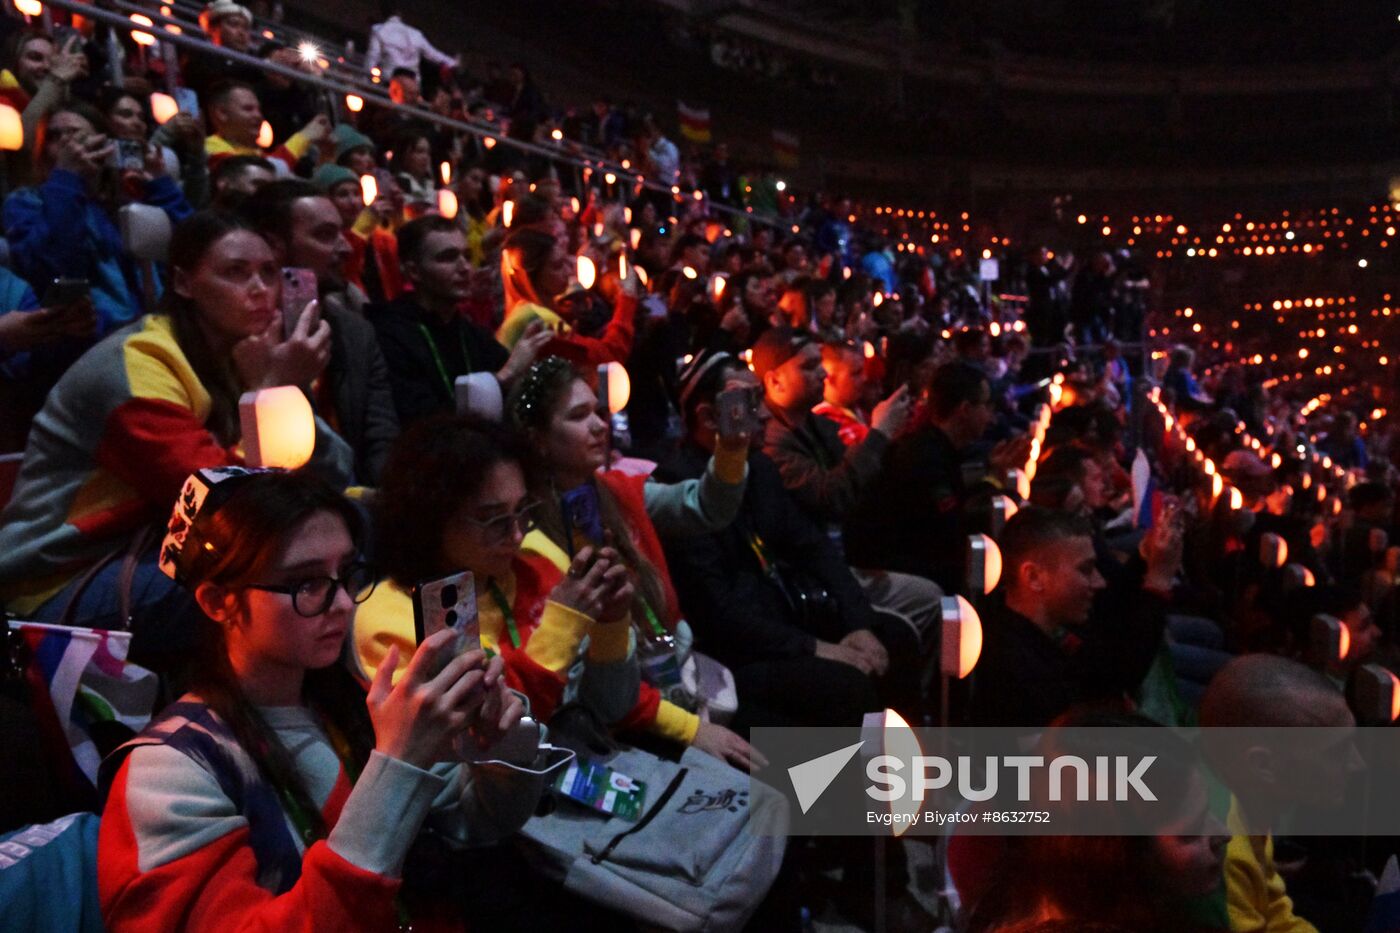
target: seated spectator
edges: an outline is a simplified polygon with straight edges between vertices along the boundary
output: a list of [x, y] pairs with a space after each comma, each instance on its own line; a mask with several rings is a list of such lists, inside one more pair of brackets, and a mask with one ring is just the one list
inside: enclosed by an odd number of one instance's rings
[[99, 334], [106, 334], [130, 322], [144, 312], [144, 291], [159, 292], [159, 281], [142, 281], [153, 270], [143, 270], [123, 248], [115, 213], [125, 190], [138, 192], [136, 200], [163, 209], [175, 224], [189, 216], [192, 210], [157, 153], [148, 155], [142, 171], [126, 171], [118, 178], [108, 164], [116, 145], [98, 131], [102, 118], [85, 105], [70, 105], [53, 112], [41, 126], [33, 151], [41, 183], [12, 192], [4, 201], [3, 216], [15, 270], [29, 282], [47, 284], [58, 277], [86, 278], [99, 319]]
[[313, 145], [326, 137], [331, 131], [330, 121], [323, 113], [319, 114], [298, 131], [280, 143], [265, 150], [258, 145], [264, 118], [257, 95], [250, 85], [234, 80], [215, 85], [207, 94], [205, 105], [212, 133], [205, 140], [205, 152], [212, 166], [218, 157], [230, 155], [264, 155], [277, 166], [279, 174], [291, 174], [301, 159], [307, 156]]
[[212, 194], [212, 206], [219, 209], [232, 211], [238, 208], [245, 199], [276, 178], [276, 172], [272, 163], [266, 159], [255, 155], [231, 155], [218, 161], [209, 174]]
[[[1037, 929], [1030, 921], [1056, 919], [1070, 924], [1064, 930], [1097, 930], [1099, 921], [1118, 929], [1157, 933], [1202, 933], [1223, 928], [1201, 922], [1201, 901], [1217, 896], [1223, 882], [1224, 826], [1209, 811], [1209, 792], [1195, 748], [1169, 730], [1139, 716], [1085, 711], [1062, 716], [1035, 752], [1048, 760], [1071, 754], [1089, 760], [1104, 749], [1090, 737], [1095, 729], [1115, 729], [1114, 751], [1122, 751], [1129, 742], [1144, 755], [1152, 755], [1157, 799], [1173, 804], [1167, 813], [1152, 805], [1125, 804], [1100, 818], [1116, 818], [1116, 831], [1093, 835], [1029, 835], [1007, 838], [958, 836], [954, 838], [952, 860], [975, 847], [997, 846], [1003, 849], [991, 877], [960, 878], [955, 863], [953, 872], [968, 913], [966, 928], [971, 933]], [[1037, 776], [1038, 784], [1030, 790], [1037, 809], [1045, 807], [1056, 824], [1074, 823], [1077, 801], [1061, 802], [1049, 793], [1044, 777]], [[1137, 729], [1131, 738], [1120, 730]]]
[[[253, 22], [251, 11], [232, 0], [212, 0], [199, 14], [199, 24], [215, 46], [246, 54], [252, 54]], [[207, 95], [219, 84], [226, 81], [255, 82], [261, 77], [261, 71], [254, 66], [231, 60], [220, 55], [195, 54], [187, 55], [181, 72], [185, 85], [198, 95], [203, 108], [207, 110], [210, 104]]]
[[1335, 464], [1345, 469], [1365, 469], [1368, 464], [1368, 455], [1365, 442], [1358, 432], [1359, 420], [1354, 412], [1347, 411], [1340, 414], [1336, 419], [1332, 429], [1320, 445], [1320, 449], [1331, 457]]
[[[1317, 928], [1296, 915], [1274, 856], [1273, 831], [1289, 812], [1300, 806], [1335, 806], [1350, 774], [1363, 765], [1347, 734], [1356, 723], [1340, 692], [1326, 677], [1293, 660], [1255, 653], [1234, 659], [1221, 670], [1206, 691], [1200, 707], [1203, 749], [1213, 772], [1223, 779], [1233, 795], [1227, 824], [1231, 837], [1226, 854], [1227, 901], [1231, 929], [1311, 933]], [[1279, 747], [1279, 728], [1313, 727], [1286, 747]], [[1258, 742], [1241, 742], [1245, 729], [1258, 730]], [[1329, 799], [1301, 799], [1302, 793], [1327, 794]], [[1337, 741], [1337, 747], [1317, 747], [1318, 742]]]
[[394, 145], [394, 157], [390, 167], [404, 195], [409, 219], [437, 210], [437, 169], [433, 162], [431, 141], [427, 135], [415, 132], [401, 135]]
[[[631, 613], [638, 652], [648, 684], [657, 690], [654, 711], [642, 725], [648, 732], [675, 743], [693, 745], [743, 770], [761, 762], [749, 744], [727, 728], [706, 721], [661, 694], [677, 695], [678, 655], [690, 651], [691, 631], [682, 618], [658, 532], [695, 535], [725, 527], [732, 521], [744, 488], [745, 467], [735, 463], [735, 449], [717, 455], [701, 479], [668, 486], [614, 470], [602, 470], [608, 455], [607, 424], [597, 413], [597, 393], [572, 365], [556, 356], [537, 363], [512, 391], [509, 408], [512, 419], [523, 429], [534, 456], [530, 474], [530, 493], [541, 502], [537, 528], [523, 541], [525, 551], [552, 564], [556, 577], [545, 581], [546, 587], [568, 572], [584, 547], [608, 542], [631, 573], [636, 587]], [[590, 527], [576, 527], [566, 511], [564, 497], [587, 486], [598, 509], [584, 508]]]
[[[546, 559], [521, 552], [523, 538], [533, 529], [540, 506], [526, 491], [523, 443], [511, 430], [457, 416], [435, 416], [418, 423], [399, 443], [375, 502], [377, 545], [387, 580], [375, 589], [357, 617], [354, 634], [358, 660], [367, 677], [373, 677], [392, 646], [399, 646], [399, 668], [406, 669], [415, 634], [411, 589], [420, 582], [464, 571], [472, 572], [483, 646], [504, 657], [507, 683], [527, 696], [533, 717], [547, 723], [564, 698], [575, 693], [609, 725], [636, 725], [651, 713], [639, 688], [638, 660], [629, 647], [633, 587], [613, 548], [584, 548], [562, 578]], [[552, 589], [541, 589], [544, 580], [553, 581]]]
[[[734, 670], [740, 701], [739, 725], [849, 725], [883, 704], [877, 683], [889, 670], [892, 657], [919, 658], [918, 647], [907, 630], [902, 633], [876, 614], [824, 531], [797, 507], [772, 462], [757, 449], [749, 455], [750, 478], [738, 517], [731, 526], [700, 539], [663, 539], [680, 598], [695, 628], [698, 646]], [[718, 420], [714, 399], [725, 389], [757, 387], [754, 375], [728, 354], [716, 353], [691, 364], [682, 387], [682, 404], [687, 434], [679, 450], [660, 470], [661, 477], [678, 481], [698, 475], [716, 444]], [[827, 596], [820, 610], [804, 615], [790, 588], [805, 584], [819, 586]]]
[[506, 298], [506, 317], [497, 335], [502, 344], [511, 349], [539, 322], [555, 335], [563, 353], [578, 363], [591, 365], [626, 360], [632, 346], [635, 314], [638, 304], [634, 272], [618, 291], [612, 315], [599, 337], [584, 336], [575, 329], [575, 323], [562, 315], [559, 300], [569, 286], [572, 275], [572, 261], [563, 245], [553, 235], [525, 226], [513, 228], [503, 247], [501, 266]]
[[474, 269], [479, 270], [483, 268], [485, 252], [483, 242], [490, 229], [487, 218], [491, 208], [490, 192], [487, 183], [487, 172], [479, 165], [465, 162], [458, 165], [454, 175], [455, 191], [459, 207], [457, 220], [467, 237], [468, 257]]
[[344, 269], [347, 280], [365, 293], [372, 304], [383, 304], [396, 298], [404, 291], [396, 236], [389, 223], [389, 215], [392, 210], [392, 196], [384, 196], [366, 208], [359, 175], [351, 169], [338, 164], [328, 164], [318, 167], [311, 180], [328, 195], [336, 206], [341, 218], [343, 236], [351, 250]]
[[123, 89], [106, 88], [99, 101], [99, 109], [104, 117], [108, 135], [111, 139], [158, 147], [164, 167], [164, 174], [176, 180], [191, 205], [202, 205], [208, 201], [208, 174], [204, 148], [204, 135], [198, 123], [187, 113], [177, 113], [152, 137], [148, 132], [144, 104], [136, 95]]
[[993, 407], [988, 379], [983, 371], [956, 360], [935, 369], [928, 389], [925, 418], [891, 445], [878, 481], [871, 483], [860, 503], [848, 514], [843, 531], [847, 554], [852, 564], [918, 575], [933, 579], [948, 593], [961, 589], [963, 547], [971, 526], [967, 508], [979, 493], [996, 488], [1009, 467], [1023, 465], [1029, 452], [1029, 439], [1004, 440], [987, 455], [992, 475], [983, 483], [966, 479], [963, 461], [991, 426]]
[[1132, 594], [1129, 612], [1095, 612], [1095, 594], [1106, 585], [1096, 566], [1091, 528], [1083, 518], [1030, 506], [1022, 509], [1006, 525], [999, 540], [1004, 569], [998, 591], [983, 611], [983, 649], [972, 683], [969, 719], [976, 725], [1040, 729], [1075, 704], [1096, 701], [1124, 702], [1128, 695], [1136, 693], [1161, 649], [1165, 622], [1166, 597], [1181, 563], [1181, 530], [1178, 520], [1167, 514], [1144, 542], [1146, 569], [1140, 585]]
[[0, 98], [20, 112], [25, 141], [35, 139], [41, 122], [58, 108], [68, 102], [72, 83], [88, 74], [90, 64], [82, 51], [80, 38], [72, 35], [57, 49], [49, 35], [33, 30], [20, 30], [6, 38], [0, 75]]
[[330, 326], [330, 356], [325, 372], [311, 386], [317, 410], [355, 452], [355, 476], [361, 484], [376, 485], [399, 427], [387, 368], [373, 327], [364, 316], [366, 296], [344, 278], [343, 268], [351, 250], [341, 234], [341, 219], [335, 205], [314, 184], [298, 179], [284, 179], [268, 184], [244, 203], [243, 214], [270, 245], [278, 265], [310, 270], [317, 278], [320, 315]]
[[453, 412], [456, 405], [456, 379], [474, 373], [494, 373], [496, 378], [473, 386], [473, 391], [485, 391], [493, 397], [482, 410], [502, 411], [503, 387], [524, 373], [553, 335], [537, 325], [510, 351], [498, 344], [491, 334], [462, 317], [458, 309], [467, 296], [470, 268], [466, 259], [464, 236], [453, 221], [432, 214], [406, 224], [398, 233], [398, 249], [404, 276], [414, 289], [386, 305], [373, 307], [369, 315], [384, 355], [399, 421], [404, 427], [430, 414]]
[[821, 346], [822, 369], [825, 373], [822, 401], [812, 409], [813, 414], [833, 422], [837, 426], [839, 439], [849, 449], [862, 443], [871, 431], [870, 423], [860, 409], [867, 390], [865, 374], [865, 358], [859, 347], [845, 343], [826, 343]]
[[438, 632], [418, 646], [404, 676], [391, 684], [392, 663], [369, 684], [368, 696], [340, 661], [357, 602], [369, 594], [367, 566], [359, 561], [362, 530], [358, 511], [336, 491], [308, 475], [273, 472], [219, 478], [191, 519], [189, 503], [178, 503], [172, 523], [190, 521], [168, 552], [172, 571], [214, 623], [214, 636], [188, 692], [107, 763], [110, 789], [99, 840], [99, 886], [105, 923], [110, 930], [217, 930], [233, 925], [380, 930], [394, 928], [405, 917], [466, 913], [452, 889], [434, 891], [421, 873], [404, 869], [410, 847], [429, 822], [435, 836], [460, 846], [489, 844], [512, 834], [532, 815], [548, 778], [549, 753], [530, 747], [509, 763], [463, 765], [451, 746], [460, 735], [490, 747], [518, 726], [524, 705], [505, 685], [500, 661], [479, 650], [453, 656], [453, 632]]
[[[296, 330], [283, 340], [277, 302], [280, 274], [267, 243], [234, 217], [210, 212], [196, 215], [177, 229], [171, 248], [172, 283], [159, 312], [97, 344], [62, 377], [35, 420], [13, 498], [0, 519], [0, 596], [11, 611], [35, 620], [133, 631], [132, 659], [153, 668], [174, 663], [187, 651], [193, 636], [189, 596], [158, 570], [155, 532], [190, 471], [241, 463], [238, 399], [245, 390], [308, 384], [322, 373], [329, 355], [330, 327], [314, 313], [304, 314]], [[351, 450], [319, 420], [313, 464], [331, 480], [344, 484], [350, 479]]]
[[[256, 94], [277, 139], [288, 139], [300, 128], [308, 124], [325, 108], [324, 98], [316, 89], [269, 69], [261, 72], [253, 84]], [[316, 60], [307, 61], [298, 50], [273, 40], [266, 40], [258, 50], [258, 57], [286, 68], [311, 74], [321, 73]]]

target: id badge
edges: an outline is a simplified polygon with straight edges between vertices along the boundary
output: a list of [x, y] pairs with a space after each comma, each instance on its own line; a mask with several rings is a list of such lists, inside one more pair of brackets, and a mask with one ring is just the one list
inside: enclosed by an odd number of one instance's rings
[[607, 766], [578, 758], [554, 780], [553, 788], [566, 797], [604, 814], [616, 816], [628, 822], [635, 822], [642, 811], [647, 785]]

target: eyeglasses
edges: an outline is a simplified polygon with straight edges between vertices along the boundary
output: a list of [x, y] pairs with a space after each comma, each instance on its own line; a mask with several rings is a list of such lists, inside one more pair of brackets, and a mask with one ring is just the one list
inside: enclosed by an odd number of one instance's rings
[[373, 569], [365, 562], [354, 562], [342, 570], [340, 577], [318, 576], [282, 585], [260, 584], [247, 584], [245, 588], [291, 596], [294, 610], [303, 617], [315, 617], [328, 611], [335, 599], [338, 589], [343, 588], [355, 604], [361, 604], [371, 595], [377, 582]]
[[490, 544], [500, 544], [509, 539], [517, 528], [522, 536], [530, 533], [538, 525], [538, 514], [541, 504], [538, 500], [526, 502], [517, 512], [505, 514], [486, 521], [470, 518], [465, 520], [480, 531]]

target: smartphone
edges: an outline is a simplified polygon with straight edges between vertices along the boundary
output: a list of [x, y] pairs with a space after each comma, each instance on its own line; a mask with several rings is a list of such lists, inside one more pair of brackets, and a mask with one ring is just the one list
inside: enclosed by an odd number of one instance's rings
[[139, 172], [144, 170], [146, 155], [146, 144], [140, 141], [120, 139], [115, 141], [115, 147], [110, 160], [111, 166], [119, 172], [126, 172], [130, 171]]
[[469, 570], [439, 578], [421, 582], [410, 589], [414, 610], [415, 635], [419, 644], [442, 629], [455, 629], [459, 637], [455, 652], [459, 654], [480, 648], [480, 631], [473, 575]]
[[756, 433], [760, 425], [759, 411], [760, 391], [757, 386], [745, 386], [722, 391], [716, 398], [716, 406], [719, 436], [729, 438], [745, 433], [752, 434]]
[[597, 490], [592, 483], [586, 483], [563, 494], [561, 498], [561, 507], [566, 528], [571, 544], [574, 533], [581, 534], [588, 542], [597, 547], [604, 543], [604, 533]]
[[69, 306], [90, 298], [90, 285], [87, 279], [81, 278], [69, 278], [61, 277], [53, 279], [44, 296], [42, 305], [47, 308]]
[[291, 335], [309, 303], [318, 297], [318, 285], [315, 273], [306, 268], [283, 267], [282, 274], [281, 309], [284, 327], [284, 339]]

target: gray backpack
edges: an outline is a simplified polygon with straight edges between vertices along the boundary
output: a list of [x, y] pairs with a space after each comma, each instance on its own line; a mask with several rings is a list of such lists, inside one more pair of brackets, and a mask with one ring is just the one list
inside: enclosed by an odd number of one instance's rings
[[782, 865], [789, 819], [787, 802], [779, 793], [702, 751], [690, 748], [677, 764], [637, 749], [622, 749], [607, 759], [608, 766], [648, 785], [640, 817], [634, 823], [596, 812], [563, 798], [549, 815], [532, 817], [521, 830], [528, 855], [545, 874], [562, 881], [566, 890], [656, 928], [675, 931], [723, 931], [740, 929], [762, 901]]

